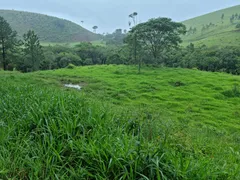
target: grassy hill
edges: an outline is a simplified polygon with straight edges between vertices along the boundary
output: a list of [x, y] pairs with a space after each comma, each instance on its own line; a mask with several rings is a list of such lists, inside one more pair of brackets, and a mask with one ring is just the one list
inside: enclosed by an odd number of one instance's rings
[[[183, 22], [187, 27], [188, 31], [189, 30], [191, 26], [192, 28], [196, 28], [197, 32], [183, 37], [183, 45], [188, 45], [189, 43], [193, 43], [197, 45], [202, 45], [204, 44], [210, 46], [240, 46], [240, 30], [236, 30], [236, 26], [239, 22], [240, 24], [240, 20], [234, 20], [232, 24], [230, 21], [231, 16], [236, 14], [240, 15], [240, 5], [232, 7], [225, 9], [224, 9], [211, 13], [191, 19]], [[224, 18], [222, 21], [221, 17], [223, 13], [224, 14]], [[206, 30], [202, 31], [202, 30], [204, 26]], [[208, 25], [210, 27], [206, 28]]]
[[[227, 74], [203, 72], [195, 70], [172, 68], [150, 68], [144, 67], [141, 74], [137, 74], [137, 66], [101, 66], [82, 67], [71, 69], [64, 69], [23, 74], [16, 72], [0, 72], [0, 129], [0, 179], [197, 179], [240, 179], [239, 149], [240, 125], [239, 121], [240, 117], [240, 77]], [[66, 83], [78, 84], [82, 86], [82, 91], [65, 88]]]
[[90, 41], [100, 40], [101, 36], [93, 33], [85, 29], [79, 25], [67, 20], [61, 19], [54, 17], [51, 16], [34, 13], [26, 12], [11, 10], [0, 10], [0, 16], [4, 17], [9, 23], [12, 27], [13, 29], [17, 31], [20, 37], [30, 29], [34, 30], [38, 35], [40, 37], [41, 41], [48, 42], [54, 42], [63, 43], [69, 42]]

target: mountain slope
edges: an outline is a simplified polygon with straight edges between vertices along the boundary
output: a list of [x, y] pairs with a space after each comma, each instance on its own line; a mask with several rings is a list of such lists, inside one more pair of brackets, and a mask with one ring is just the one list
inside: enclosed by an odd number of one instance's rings
[[30, 29], [34, 30], [38, 35], [39, 36], [41, 41], [48, 42], [70, 42], [87, 41], [91, 41], [100, 39], [100, 35], [95, 34], [70, 21], [46, 15], [39, 14], [35, 13], [26, 12], [11, 10], [0, 10], [0, 16], [4, 17], [9, 23], [13, 29], [17, 31], [19, 36], [21, 36], [25, 33]]
[[[191, 19], [183, 22], [187, 27], [187, 31], [188, 30], [192, 29], [193, 31], [188, 32], [183, 38], [183, 45], [186, 45], [190, 43], [193, 43], [200, 46], [204, 44], [210, 46], [240, 46], [240, 30], [237, 29], [236, 26], [240, 21], [240, 5], [232, 7], [225, 9], [224, 9], [211, 13]], [[233, 14], [239, 16], [234, 19], [232, 23], [231, 24], [230, 18], [231, 18]], [[222, 14], [224, 14], [224, 18], [222, 20]], [[195, 27], [196, 28], [196, 32], [194, 32]]]

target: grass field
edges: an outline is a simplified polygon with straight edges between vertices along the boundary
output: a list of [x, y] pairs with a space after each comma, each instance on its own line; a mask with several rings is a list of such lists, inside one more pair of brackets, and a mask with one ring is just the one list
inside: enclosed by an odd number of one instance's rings
[[[205, 45], [210, 46], [240, 46], [239, 41], [239, 35], [240, 31], [237, 31], [236, 26], [236, 24], [240, 23], [240, 20], [235, 20], [233, 24], [231, 24], [230, 19], [232, 15], [237, 13], [238, 15], [240, 12], [240, 5], [236, 6], [221, 10], [197, 17], [183, 22], [187, 27], [188, 30], [191, 26], [193, 28], [197, 28], [197, 33], [190, 35], [184, 36], [183, 39], [183, 45], [185, 46], [189, 44], [189, 43], [193, 43], [197, 45], [197, 46], [205, 44]], [[209, 24], [210, 23], [215, 24], [207, 30], [203, 32], [201, 31], [203, 26], [205, 25], [205, 26]], [[224, 14], [224, 18], [222, 21], [221, 17], [223, 13]]]
[[[137, 68], [133, 66], [110, 66], [93, 66], [51, 71], [44, 71], [27, 74], [4, 72], [0, 72], [0, 93], [1, 97], [0, 106], [0, 179], [38, 179], [168, 179], [240, 179], [240, 155], [239, 151], [240, 133], [240, 77], [227, 74], [203, 72], [196, 70], [165, 68], [156, 68], [144, 67], [141, 74], [137, 74]], [[64, 83], [78, 84], [82, 86], [82, 91], [65, 88]]]

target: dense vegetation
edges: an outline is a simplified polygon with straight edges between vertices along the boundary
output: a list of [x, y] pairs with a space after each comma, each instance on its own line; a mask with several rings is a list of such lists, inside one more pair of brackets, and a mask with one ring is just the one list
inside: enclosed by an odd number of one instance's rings
[[240, 74], [240, 49], [232, 47], [216, 48], [209, 48], [205, 46], [199, 47], [195, 47], [191, 44], [185, 48], [172, 49], [161, 53], [159, 58], [154, 58], [151, 53], [152, 52], [141, 50], [137, 52], [137, 58], [135, 61], [133, 50], [131, 46], [130, 48], [127, 44], [119, 47], [113, 46], [109, 46], [105, 47], [101, 46], [95, 46], [90, 43], [81, 43], [73, 48], [68, 48], [61, 46], [48, 47], [44, 49], [45, 60], [41, 62], [40, 69], [45, 70], [50, 69], [54, 69], [63, 68], [68, 66], [68, 64], [72, 64], [76, 66], [92, 65], [99, 64], [124, 64], [129, 65], [134, 64], [138, 64], [140, 60], [142, 66], [163, 66], [172, 67], [193, 68], [206, 71], [219, 72], [225, 72], [233, 74]]
[[[194, 70], [159, 68], [142, 68], [142, 75], [138, 75], [136, 68], [132, 66], [89, 66], [69, 70], [45, 71], [27, 74], [0, 72], [0, 93], [1, 97], [0, 106], [0, 179], [133, 179], [239, 179], [239, 133], [240, 127], [238, 122], [239, 116], [239, 89], [240, 81], [239, 77], [217, 73], [208, 73]], [[82, 92], [63, 88], [63, 83], [71, 83], [78, 83], [83, 87]]]
[[[209, 48], [205, 45], [196, 48], [192, 43], [186, 47], [180, 47], [179, 45], [182, 41], [179, 35], [187, 33], [184, 24], [174, 22], [168, 18], [162, 18], [152, 19], [145, 23], [142, 23], [135, 26], [127, 33], [122, 31], [121, 29], [117, 29], [113, 34], [109, 34], [105, 36], [106, 42], [107, 42], [106, 46], [100, 46], [87, 42], [78, 43], [73, 47], [69, 47], [57, 45], [55, 46], [42, 47], [38, 38], [34, 31], [30, 31], [22, 37], [25, 42], [18, 41], [16, 38], [16, 32], [11, 30], [11, 28], [4, 18], [0, 26], [8, 30], [4, 33], [6, 31], [1, 31], [3, 37], [5, 37], [4, 43], [0, 42], [2, 54], [0, 61], [1, 61], [4, 69], [12, 70], [15, 69], [24, 72], [62, 68], [76, 66], [103, 64], [139, 64], [139, 73], [142, 65], [166, 66], [171, 67], [196, 68], [201, 70], [217, 72], [217, 71], [235, 74], [240, 74], [240, 50], [234, 47], [214, 48]], [[20, 46], [22, 43], [24, 46]]]
[[18, 11], [10, 10], [0, 10], [0, 16], [4, 17], [9, 23], [13, 29], [17, 31], [20, 38], [30, 29], [35, 31], [38, 35], [41, 41], [46, 42], [57, 42], [62, 43], [71, 42], [88, 41], [92, 41], [101, 39], [101, 36], [93, 33], [72, 22], [62, 19], [45, 15], [34, 13]]
[[201, 16], [188, 20], [183, 22], [187, 27], [188, 32], [186, 36], [183, 36], [183, 45], [187, 46], [189, 43], [193, 43], [198, 46], [206, 45], [209, 46], [222, 46], [220, 47], [229, 46], [234, 46], [239, 47], [240, 45], [240, 35], [239, 29], [235, 27], [240, 23], [240, 5], [236, 6], [221, 10]]

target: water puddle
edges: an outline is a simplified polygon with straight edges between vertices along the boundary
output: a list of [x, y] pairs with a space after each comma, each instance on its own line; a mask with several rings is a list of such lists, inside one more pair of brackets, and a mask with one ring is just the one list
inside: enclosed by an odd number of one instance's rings
[[77, 85], [69, 84], [64, 84], [65, 87], [77, 89], [77, 90], [81, 90], [81, 86]]

